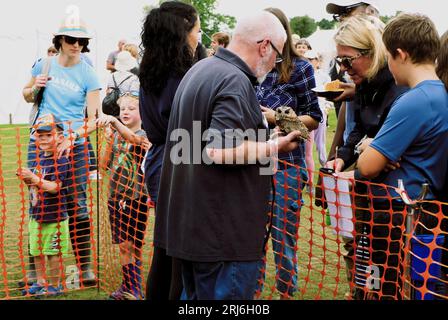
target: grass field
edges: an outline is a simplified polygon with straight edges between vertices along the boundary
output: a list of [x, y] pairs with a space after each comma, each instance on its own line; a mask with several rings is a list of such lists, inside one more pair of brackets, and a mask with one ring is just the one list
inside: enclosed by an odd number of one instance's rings
[[[28, 141], [28, 129], [23, 126], [0, 126], [0, 247], [0, 299], [18, 299], [22, 298], [16, 282], [21, 279], [26, 270], [27, 258], [27, 216], [28, 200], [27, 187], [19, 182], [15, 174], [16, 169], [26, 161], [26, 152]], [[331, 229], [325, 226], [325, 212], [312, 204], [308, 194], [304, 194], [304, 206], [301, 211], [298, 241], [299, 289], [293, 299], [342, 299], [348, 288], [345, 277], [345, 271], [337, 240]], [[84, 288], [80, 290], [71, 290], [56, 299], [80, 299], [84, 300], [107, 299], [109, 292], [115, 288], [121, 280], [119, 268], [117, 248], [111, 245], [106, 204], [107, 179], [98, 185], [93, 180], [88, 186], [88, 204], [94, 224], [94, 244], [96, 264], [99, 268], [100, 284], [99, 288]], [[260, 299], [279, 299], [275, 287], [275, 267], [271, 250], [269, 248], [267, 257], [266, 280]], [[144, 253], [145, 279], [150, 262], [152, 242], [153, 211], [147, 231]], [[329, 146], [333, 138], [336, 119], [333, 110], [330, 112], [327, 145]], [[70, 257], [64, 260], [65, 267], [75, 264], [74, 258]], [[95, 145], [95, 136], [91, 137]], [[319, 168], [316, 160], [316, 170]]]

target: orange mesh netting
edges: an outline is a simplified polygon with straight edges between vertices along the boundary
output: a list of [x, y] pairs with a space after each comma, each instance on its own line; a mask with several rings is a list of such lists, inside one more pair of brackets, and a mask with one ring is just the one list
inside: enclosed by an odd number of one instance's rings
[[[66, 162], [60, 164], [55, 156], [41, 155], [42, 148], [38, 143], [37, 151], [29, 147], [30, 129], [24, 126], [13, 128], [5, 127], [0, 129], [0, 299], [31, 298], [34, 280], [26, 277], [36, 260], [45, 283], [43, 294], [51, 292], [49, 285], [61, 278], [59, 292], [64, 299], [89, 299], [106, 298], [121, 287], [126, 299], [138, 299], [144, 296], [147, 275], [151, 262], [154, 213], [145, 188], [141, 164], [146, 150], [137, 143], [130, 143], [103, 130], [91, 135], [93, 157], [84, 135]], [[310, 177], [313, 173], [286, 163], [280, 163], [280, 170], [274, 176], [269, 228], [270, 236], [266, 243], [265, 263], [260, 272], [256, 295], [260, 299], [437, 299], [447, 299], [447, 240], [448, 220], [445, 206], [435, 201], [421, 201], [413, 205], [406, 205], [395, 192], [396, 188], [357, 181], [355, 188], [345, 181], [321, 172], [322, 188], [315, 188]], [[46, 178], [58, 184], [57, 192], [52, 194], [56, 204], [34, 202], [34, 214], [42, 219], [42, 212], [54, 217], [53, 228], [58, 237], [45, 241], [44, 220], [30, 221], [30, 203], [33, 207], [33, 194], [39, 201], [50, 196], [44, 192]], [[39, 180], [33, 185], [17, 177], [18, 168], [32, 167]], [[42, 254], [46, 255], [48, 244], [56, 253], [51, 262], [42, 263]], [[98, 170], [90, 175], [89, 160], [97, 158]], [[29, 159], [30, 153], [35, 155], [34, 166]], [[58, 254], [64, 245], [68, 254]], [[93, 271], [94, 279], [88, 277], [87, 270]], [[56, 177], [63, 177], [69, 181], [62, 183]], [[31, 226], [35, 227], [33, 235], [29, 235]]]

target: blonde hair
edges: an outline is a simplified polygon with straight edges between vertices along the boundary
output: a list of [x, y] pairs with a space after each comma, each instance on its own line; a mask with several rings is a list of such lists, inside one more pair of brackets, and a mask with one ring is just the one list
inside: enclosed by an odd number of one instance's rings
[[353, 48], [368, 53], [367, 55], [371, 58], [372, 62], [366, 73], [367, 80], [370, 80], [375, 77], [382, 68], [386, 66], [387, 60], [386, 48], [382, 40], [382, 36], [385, 25], [377, 18], [373, 16], [361, 15], [356, 15], [358, 16], [349, 17], [342, 23], [334, 37], [336, 44]]
[[128, 99], [132, 101], [132, 102], [136, 102], [138, 107], [139, 99], [139, 97], [137, 96], [135, 96], [129, 93], [126, 93], [117, 100], [117, 105], [121, 107], [122, 104]]

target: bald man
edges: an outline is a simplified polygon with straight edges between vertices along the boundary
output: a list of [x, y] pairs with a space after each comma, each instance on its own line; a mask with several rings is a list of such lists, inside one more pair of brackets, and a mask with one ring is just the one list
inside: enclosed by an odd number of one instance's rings
[[271, 176], [263, 174], [261, 163], [268, 163], [276, 151], [289, 151], [298, 147], [298, 131], [276, 140], [268, 140], [267, 124], [260, 109], [254, 89], [258, 78], [260, 82], [280, 58], [286, 39], [284, 28], [275, 16], [265, 11], [239, 21], [228, 49], [220, 48], [214, 57], [200, 61], [192, 67], [180, 83], [173, 102], [168, 130], [170, 138], [166, 145], [157, 209], [155, 237], [165, 240], [167, 254], [181, 261], [183, 282], [187, 299], [212, 300], [253, 299], [266, 237], [266, 225], [268, 219]]

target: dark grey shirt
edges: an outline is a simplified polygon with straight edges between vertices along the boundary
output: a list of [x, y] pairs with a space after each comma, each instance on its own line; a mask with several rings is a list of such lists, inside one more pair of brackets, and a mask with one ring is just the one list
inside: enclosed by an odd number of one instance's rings
[[[193, 160], [198, 160], [191, 147], [190, 154], [182, 153], [189, 160], [191, 164], [174, 164], [170, 159], [171, 153], [178, 153], [175, 147], [178, 141], [171, 141], [168, 137], [164, 159], [156, 213], [156, 220], [154, 245], [167, 249], [168, 255], [187, 260], [201, 262], [232, 261], [251, 261], [261, 259], [262, 255], [269, 209], [268, 202], [271, 184], [271, 176], [260, 175], [261, 164], [243, 165], [226, 165], [206, 164], [199, 155], [199, 164], [192, 164]], [[262, 115], [254, 89], [256, 79], [247, 65], [233, 53], [225, 49], [220, 49], [215, 56], [200, 61], [186, 74], [181, 82], [174, 98], [168, 130], [169, 135], [175, 129], [185, 129], [193, 139], [193, 122], [198, 121], [195, 126], [200, 125], [200, 130], [196, 135], [200, 140], [205, 130], [212, 128], [224, 135], [224, 129], [265, 129]], [[259, 141], [266, 141], [266, 134], [260, 134], [254, 138]], [[205, 151], [208, 142], [201, 141], [199, 151]]]

